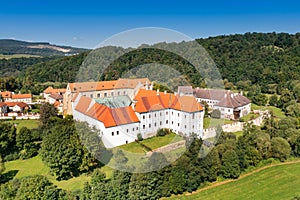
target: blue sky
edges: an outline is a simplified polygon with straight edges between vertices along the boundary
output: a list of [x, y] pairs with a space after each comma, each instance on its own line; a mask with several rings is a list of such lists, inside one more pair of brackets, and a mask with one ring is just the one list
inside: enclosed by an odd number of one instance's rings
[[154, 0], [150, 1], [143, 0], [135, 1], [126, 0], [122, 1], [110, 0], [111, 1], [89, 0], [83, 1], [75, 0], [71, 1], [57, 0], [0, 0], [0, 38], [12, 38], [30, 41], [46, 41], [56, 44], [93, 48], [102, 41], [114, 34], [130, 29], [142, 27], [162, 27], [176, 30], [194, 38], [250, 32], [284, 32], [293, 33], [300, 32], [300, 1], [284, 0], [279, 1], [275, 0], [236, 0], [232, 1], [220, 0], [208, 0], [204, 1], [198, 0], [174, 1], [164, 0], [158, 1]]

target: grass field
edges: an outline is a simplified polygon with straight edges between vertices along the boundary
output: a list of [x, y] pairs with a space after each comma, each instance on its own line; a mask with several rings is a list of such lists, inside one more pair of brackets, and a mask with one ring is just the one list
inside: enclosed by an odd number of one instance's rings
[[16, 127], [18, 131], [23, 127], [28, 127], [26, 128], [31, 129], [38, 128], [39, 121], [37, 120], [31, 119], [27, 119], [29, 120], [14, 120], [4, 121], [7, 123], [11, 123], [16, 124]]
[[281, 119], [285, 117], [284, 111], [283, 113], [282, 110], [279, 108], [272, 106], [259, 106], [255, 104], [252, 103], [251, 106], [252, 110], [269, 110], [273, 112], [274, 116], [278, 118], [279, 119]]
[[42, 57], [37, 55], [24, 54], [20, 54], [6, 55], [0, 54], [0, 59], [9, 59], [16, 58], [20, 58], [25, 57], [23, 58], [36, 57]]
[[299, 188], [300, 182], [300, 164], [298, 160], [294, 163], [282, 163], [279, 165], [272, 166], [268, 166], [262, 170], [259, 169], [248, 176], [247, 175], [233, 181], [228, 181], [224, 184], [220, 184], [215, 187], [211, 187], [207, 189], [203, 189], [193, 194], [178, 196], [174, 196], [167, 199], [179, 199], [183, 200], [185, 199], [189, 200], [214, 199], [230, 200], [239, 199], [252, 199], [270, 199], [274, 200], [278, 199], [291, 199], [296, 196], [300, 196], [300, 192]]
[[[52, 182], [60, 188], [73, 191], [75, 190], [82, 189], [85, 182], [90, 181], [90, 176], [83, 174], [78, 177], [75, 177], [68, 180], [62, 181], [57, 181], [54, 176], [50, 175], [50, 168], [48, 167], [44, 164], [39, 156], [38, 156], [25, 160], [17, 160], [6, 162], [5, 165], [6, 170], [5, 170], [4, 174], [8, 172], [15, 171], [17, 172], [14, 178], [18, 178], [35, 175], [42, 175], [46, 177]], [[106, 177], [111, 177], [113, 171], [110, 167], [105, 166], [100, 169], [106, 174]]]

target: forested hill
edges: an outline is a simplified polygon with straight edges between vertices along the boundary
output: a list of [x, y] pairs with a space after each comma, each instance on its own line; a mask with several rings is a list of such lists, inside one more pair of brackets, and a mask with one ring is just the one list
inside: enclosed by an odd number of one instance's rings
[[0, 39], [0, 54], [6, 55], [21, 54], [37, 55], [42, 56], [57, 56], [72, 55], [80, 53], [87, 51], [87, 49], [70, 47], [71, 46], [61, 46], [55, 45], [45, 42], [29, 42], [16, 40], [8, 39]]
[[[247, 33], [245, 34], [239, 34], [224, 36], [211, 37], [197, 40], [208, 52], [215, 62], [223, 78], [228, 79], [226, 86], [229, 90], [233, 84], [239, 89], [247, 90], [248, 85], [260, 85], [262, 92], [275, 93], [281, 90], [282, 87], [287, 87], [288, 81], [295, 80], [300, 80], [300, 33], [295, 34], [277, 33]], [[137, 50], [124, 55], [114, 62], [102, 78], [106, 80], [119, 78], [124, 71], [131, 69], [139, 65], [154, 62], [159, 62], [162, 64], [172, 66], [177, 70], [186, 75], [189, 81], [195, 86], [204, 85], [200, 75], [195, 72], [189, 63], [178, 56], [152, 48]], [[67, 57], [36, 64], [26, 69], [26, 73], [23, 77], [31, 80], [35, 82], [71, 82], [76, 80], [76, 76], [82, 63], [89, 52], [83, 54]], [[99, 50], [103, 52], [108, 56], [125, 50], [119, 47], [105, 47]], [[81, 73], [91, 74], [93, 80], [99, 79], [97, 67], [93, 71]]]

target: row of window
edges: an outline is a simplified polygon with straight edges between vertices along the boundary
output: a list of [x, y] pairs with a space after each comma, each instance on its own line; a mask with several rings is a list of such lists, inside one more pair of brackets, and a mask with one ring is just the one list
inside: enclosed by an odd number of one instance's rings
[[[138, 131], [138, 127], [134, 127], [136, 128], [132, 128], [133, 133], [135, 130]], [[111, 134], [113, 137], [115, 132], [113, 131], [112, 131]], [[116, 131], [116, 135], [119, 135], [119, 131]], [[126, 129], [126, 132], [129, 133], [129, 129]]]
[[[124, 95], [128, 94], [125, 92], [127, 91], [123, 91], [123, 95], [119, 90], [117, 93], [117, 96]], [[103, 95], [103, 97], [107, 97], [108, 95], [108, 94], [106, 91]], [[97, 95], [97, 98], [100, 98], [101, 96], [101, 95], [99, 92]], [[94, 94], [90, 94], [90, 98], [94, 98]], [[114, 92], [112, 92], [111, 91], [110, 96], [114, 96]], [[82, 96], [87, 96], [85, 95], [84, 95]]]
[[[154, 118], [158, 117], [157, 116], [156, 112], [155, 114], [154, 112]], [[141, 117], [144, 119], [147, 117], [144, 115]], [[177, 113], [177, 116], [180, 117], [180, 113]], [[162, 112], [158, 113], [161, 115], [159, 116], [162, 116]], [[194, 119], [194, 113], [192, 116], [192, 119]], [[166, 111], [166, 115], [168, 115], [168, 111]], [[149, 118], [151, 118], [151, 114], [149, 114]], [[186, 120], [186, 115], [184, 115], [184, 116]], [[171, 114], [173, 115], [173, 110]]]

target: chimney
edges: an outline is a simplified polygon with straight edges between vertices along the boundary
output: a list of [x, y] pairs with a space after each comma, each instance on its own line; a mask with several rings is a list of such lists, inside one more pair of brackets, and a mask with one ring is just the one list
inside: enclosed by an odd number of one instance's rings
[[167, 94], [167, 91], [165, 89], [164, 94]]
[[243, 95], [243, 91], [241, 89], [240, 94], [242, 97]]
[[150, 89], [151, 90], [153, 90], [153, 82], [151, 82]]
[[159, 89], [157, 89], [157, 97], [159, 94]]

